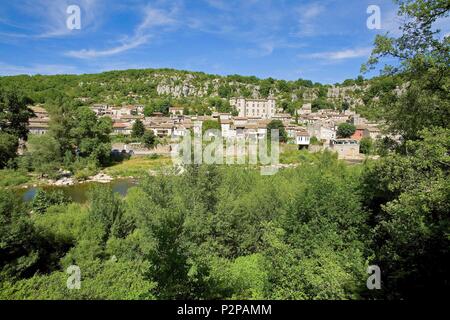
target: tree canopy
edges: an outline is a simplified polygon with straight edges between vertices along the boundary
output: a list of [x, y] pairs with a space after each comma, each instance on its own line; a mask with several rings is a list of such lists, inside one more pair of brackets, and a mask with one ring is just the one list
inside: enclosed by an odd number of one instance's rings
[[349, 123], [340, 123], [337, 130], [337, 136], [341, 138], [348, 138], [352, 136], [355, 132], [356, 131], [356, 127], [353, 124]]

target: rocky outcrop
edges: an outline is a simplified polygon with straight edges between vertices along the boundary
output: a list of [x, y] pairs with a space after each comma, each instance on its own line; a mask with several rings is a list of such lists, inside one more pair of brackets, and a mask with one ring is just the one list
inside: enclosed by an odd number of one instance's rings
[[106, 183], [110, 183], [113, 179], [112, 177], [106, 174], [102, 173], [98, 173], [98, 174], [94, 176], [89, 178], [88, 182]]
[[76, 183], [75, 179], [74, 179], [70, 177], [64, 177], [51, 183], [50, 184], [50, 185], [57, 186], [70, 186], [75, 184]]

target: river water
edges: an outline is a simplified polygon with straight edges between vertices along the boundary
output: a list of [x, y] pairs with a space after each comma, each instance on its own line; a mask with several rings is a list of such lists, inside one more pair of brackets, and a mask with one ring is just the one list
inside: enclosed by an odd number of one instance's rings
[[71, 186], [67, 186], [61, 187], [55, 186], [33, 187], [26, 189], [18, 190], [18, 194], [24, 202], [32, 201], [38, 189], [43, 189], [47, 191], [56, 190], [62, 190], [66, 196], [68, 196], [73, 202], [82, 203], [86, 202], [88, 197], [88, 191], [94, 187], [103, 185], [110, 186], [114, 192], [118, 193], [122, 196], [126, 196], [130, 188], [137, 185], [137, 181], [132, 179], [121, 179], [119, 180], [115, 180], [111, 182], [106, 184], [94, 183], [95, 182], [89, 183], [78, 184]]

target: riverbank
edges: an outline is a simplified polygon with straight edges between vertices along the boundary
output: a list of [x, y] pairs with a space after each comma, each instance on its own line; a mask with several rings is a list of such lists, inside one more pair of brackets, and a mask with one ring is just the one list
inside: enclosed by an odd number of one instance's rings
[[123, 197], [127, 195], [129, 189], [139, 184], [137, 179], [115, 179], [108, 183], [90, 182], [79, 183], [69, 186], [42, 186], [18, 189], [15, 189], [15, 194], [25, 203], [33, 200], [37, 192], [42, 189], [47, 192], [60, 191], [72, 202], [83, 204], [89, 199], [89, 193], [92, 188], [97, 188], [101, 184], [110, 187], [113, 192], [117, 193]]
[[[17, 189], [25, 189], [41, 187], [62, 187], [73, 186], [78, 184], [93, 183], [102, 183], [104, 184], [109, 183], [117, 179], [120, 179], [120, 177], [114, 178], [101, 172], [84, 180], [78, 180], [71, 176], [65, 176], [55, 180], [46, 178], [39, 177], [33, 174], [29, 174], [25, 175], [21, 172], [18, 176], [19, 173], [7, 173], [14, 176], [15, 174], [16, 178], [14, 181], [9, 178], [9, 183], [6, 183], [2, 186], [6, 188]], [[2, 176], [1, 172], [0, 176]]]
[[167, 157], [163, 157], [160, 156], [155, 158], [151, 157], [134, 157], [128, 160], [123, 161], [123, 162], [104, 169], [102, 172], [114, 178], [140, 178], [148, 174], [153, 175], [165, 168], [168, 168], [172, 166], [172, 162], [171, 158]]

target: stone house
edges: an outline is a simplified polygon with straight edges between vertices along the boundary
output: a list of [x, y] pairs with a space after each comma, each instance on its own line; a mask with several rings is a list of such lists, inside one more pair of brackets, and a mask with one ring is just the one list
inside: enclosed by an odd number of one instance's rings
[[373, 140], [376, 140], [382, 138], [382, 134], [380, 129], [378, 127], [374, 126], [367, 126], [364, 130], [363, 137], [369, 137]]
[[174, 116], [180, 115], [184, 115], [184, 108], [182, 107], [169, 107], [169, 113]]
[[49, 119], [47, 118], [32, 118], [28, 120], [30, 121], [28, 126], [30, 135], [31, 134], [40, 135], [47, 133], [49, 129]]
[[359, 141], [364, 137], [365, 128], [366, 130], [367, 126], [365, 125], [357, 125], [356, 128], [355, 132], [351, 137], [351, 139]]
[[231, 106], [236, 108], [239, 113], [239, 117], [258, 116], [264, 118], [271, 118], [276, 112], [276, 103], [275, 99], [271, 98], [265, 99], [247, 99], [242, 97], [240, 98], [233, 98], [229, 101]]
[[295, 142], [298, 146], [300, 148], [308, 148], [310, 144], [310, 137], [309, 133], [305, 130], [297, 130], [295, 136]]
[[360, 146], [358, 141], [351, 139], [334, 139], [330, 140], [329, 148], [333, 151], [338, 153], [338, 157], [341, 159], [350, 158], [355, 158], [359, 156], [360, 150]]
[[114, 123], [113, 124], [113, 133], [116, 134], [130, 135], [132, 131], [132, 125], [131, 123], [123, 122], [116, 122]]

